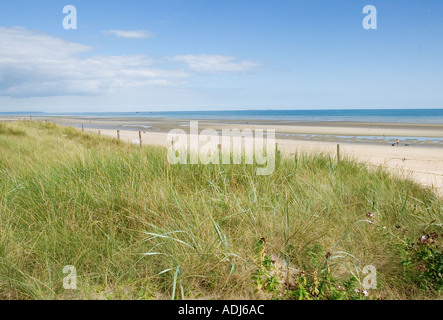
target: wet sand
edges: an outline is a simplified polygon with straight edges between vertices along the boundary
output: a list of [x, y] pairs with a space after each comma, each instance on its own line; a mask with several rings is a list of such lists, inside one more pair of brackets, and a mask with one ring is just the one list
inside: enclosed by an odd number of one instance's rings
[[[402, 145], [434, 147], [443, 147], [443, 124], [402, 123], [358, 122], [334, 121], [313, 122], [299, 121], [271, 120], [267, 121], [259, 120], [217, 120], [206, 119], [198, 121], [200, 130], [210, 128], [220, 131], [224, 129], [236, 128], [242, 130], [246, 128], [252, 129], [276, 129], [276, 138], [295, 140], [343, 143], [357, 143], [391, 146], [399, 138]], [[134, 118], [102, 117], [53, 117], [37, 116], [32, 119], [43, 121], [48, 120], [63, 125], [73, 126], [79, 128], [83, 125], [85, 129], [100, 129], [138, 131], [144, 131], [158, 133], [166, 133], [175, 128], [187, 130], [191, 124], [189, 119]], [[16, 117], [17, 120], [25, 117]]]

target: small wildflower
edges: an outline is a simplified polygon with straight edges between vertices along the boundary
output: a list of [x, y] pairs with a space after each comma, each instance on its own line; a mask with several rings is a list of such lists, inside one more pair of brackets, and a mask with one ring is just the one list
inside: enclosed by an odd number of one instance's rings
[[425, 235], [427, 236], [423, 236], [420, 238], [420, 242], [423, 244], [431, 244], [435, 242], [434, 239], [433, 237], [432, 239], [432, 235]]
[[340, 285], [338, 285], [337, 288], [339, 291], [343, 291], [346, 289]]
[[356, 293], [360, 293], [360, 288], [359, 290], [358, 288], [354, 290]]
[[424, 272], [426, 271], [426, 267], [423, 265], [419, 265], [418, 268], [419, 271]]
[[364, 290], [363, 293], [367, 298], [369, 295], [368, 291]]

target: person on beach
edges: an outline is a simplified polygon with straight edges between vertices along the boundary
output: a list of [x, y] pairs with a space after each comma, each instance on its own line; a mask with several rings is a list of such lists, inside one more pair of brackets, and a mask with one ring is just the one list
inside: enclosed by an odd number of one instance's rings
[[396, 142], [398, 148], [400, 141], [398, 138]]

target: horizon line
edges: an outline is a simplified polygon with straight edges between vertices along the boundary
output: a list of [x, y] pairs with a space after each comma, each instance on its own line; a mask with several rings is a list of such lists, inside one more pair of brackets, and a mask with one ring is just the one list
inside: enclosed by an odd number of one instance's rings
[[167, 110], [159, 111], [161, 110], [141, 111], [83, 111], [85, 112], [77, 111], [57, 111], [53, 112], [43, 111], [0, 111], [0, 114], [64, 114], [68, 113], [75, 114], [108, 113], [156, 113], [179, 112], [231, 112], [254, 111], [337, 111], [370, 110], [378, 110], [376, 111], [385, 110], [443, 110], [443, 107], [427, 107], [423, 108], [411, 107], [406, 107], [404, 108], [318, 108], [302, 109], [296, 108], [292, 109], [288, 108], [282, 109], [275, 109], [271, 108], [265, 109], [226, 109], [204, 110], [197, 110], [193, 109], [189, 110]]

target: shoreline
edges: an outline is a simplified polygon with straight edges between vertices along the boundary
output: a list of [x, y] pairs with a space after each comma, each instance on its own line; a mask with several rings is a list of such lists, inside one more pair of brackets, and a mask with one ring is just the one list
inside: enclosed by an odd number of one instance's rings
[[[210, 128], [218, 131], [235, 128], [240, 130], [249, 129], [275, 129], [277, 138], [292, 140], [311, 141], [324, 141], [338, 143], [359, 143], [376, 145], [380, 146], [384, 145], [391, 146], [400, 138], [402, 145], [438, 148], [443, 148], [443, 124], [405, 123], [338, 121], [324, 121], [258, 120], [239, 119], [235, 120], [222, 120], [204, 119], [198, 121], [200, 130]], [[78, 128], [101, 130], [107, 129], [112, 130], [145, 131], [159, 133], [166, 133], [174, 129], [182, 129], [187, 131], [192, 120], [186, 119], [140, 118], [119, 118], [103, 117], [99, 118], [36, 116], [31, 119], [42, 121], [50, 121], [62, 125], [72, 126]], [[0, 119], [22, 120], [27, 118], [21, 117], [0, 117]]]

